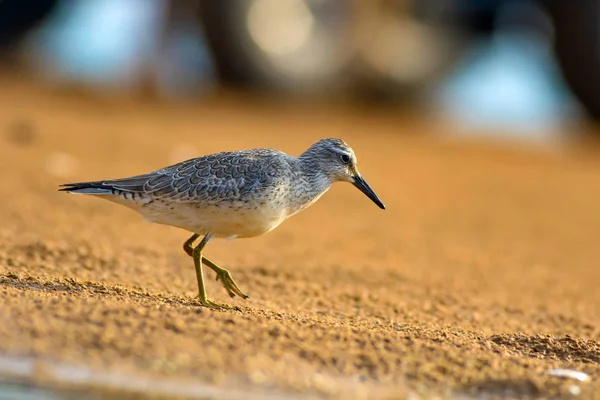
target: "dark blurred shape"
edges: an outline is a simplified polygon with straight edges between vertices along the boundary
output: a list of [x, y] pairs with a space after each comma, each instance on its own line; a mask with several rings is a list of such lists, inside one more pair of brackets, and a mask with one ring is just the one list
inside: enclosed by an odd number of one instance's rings
[[0, 3], [0, 51], [4, 51], [17, 45], [31, 29], [35, 27], [42, 22], [55, 7], [58, 3], [58, 0], [2, 0]]
[[158, 54], [154, 62], [155, 68], [155, 81], [157, 91], [161, 97], [176, 98], [199, 96], [205, 95], [214, 89], [215, 75], [213, 61], [205, 42], [204, 30], [200, 20], [200, 10], [201, 2], [197, 0], [175, 0], [168, 3], [162, 20], [159, 24]]
[[227, 84], [270, 88], [290, 93], [323, 91], [337, 85], [348, 54], [349, 14], [351, 2], [343, 1], [268, 0], [207, 0], [202, 2], [202, 21], [206, 37], [217, 67], [220, 79]]
[[27, 147], [33, 144], [36, 138], [36, 133], [34, 125], [30, 121], [26, 119], [17, 119], [8, 124], [6, 128], [5, 135], [7, 142], [20, 147]]
[[372, 101], [416, 100], [444, 77], [462, 56], [469, 43], [469, 39], [458, 19], [459, 15], [458, 0], [450, 0], [443, 2], [435, 0], [376, 0], [372, 1], [355, 1], [354, 15], [352, 21], [353, 36], [355, 53], [350, 67], [353, 84], [358, 90], [360, 96]]
[[456, 11], [462, 25], [466, 27], [471, 33], [488, 35], [493, 32], [495, 23], [495, 16], [497, 9], [501, 7], [508, 0], [458, 0], [456, 6]]
[[546, 3], [554, 22], [555, 36], [554, 49], [565, 79], [575, 95], [585, 107], [590, 115], [596, 120], [600, 120], [600, 1], [596, 0], [579, 0], [575, 1], [549, 0]]

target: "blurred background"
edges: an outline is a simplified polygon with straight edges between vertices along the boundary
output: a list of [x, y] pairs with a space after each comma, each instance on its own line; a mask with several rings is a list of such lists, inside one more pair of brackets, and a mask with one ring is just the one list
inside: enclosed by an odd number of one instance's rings
[[226, 91], [243, 91], [284, 101], [355, 102], [400, 110], [408, 108], [426, 109], [456, 122], [467, 131], [484, 132], [503, 131], [516, 136], [543, 137], [571, 122], [600, 119], [600, 2], [593, 0], [560, 1], [556, 0], [419, 0], [218, 0], [0, 0], [0, 66], [55, 85], [82, 86], [104, 95], [142, 94], [171, 102], [202, 100]]

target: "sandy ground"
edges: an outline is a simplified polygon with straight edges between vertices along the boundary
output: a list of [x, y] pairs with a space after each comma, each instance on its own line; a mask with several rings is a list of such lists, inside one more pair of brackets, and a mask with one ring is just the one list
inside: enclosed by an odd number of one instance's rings
[[[498, 396], [521, 397], [569, 396], [580, 392], [580, 398], [600, 398], [600, 290], [600, 245], [600, 152], [596, 148], [527, 150], [460, 144], [434, 137], [446, 128], [414, 118], [372, 114], [367, 110], [303, 109], [256, 104], [250, 99], [186, 106], [110, 102], [48, 92], [4, 80], [0, 95], [0, 370], [5, 380], [49, 387], [83, 387], [214, 398], [365, 397], [441, 396], [448, 398]], [[176, 228], [147, 224], [131, 211], [97, 199], [56, 192], [58, 183], [126, 176], [146, 172], [189, 157], [230, 149], [273, 146], [296, 156], [318, 137], [341, 136], [355, 148], [363, 174], [389, 208], [383, 212], [349, 184], [338, 184], [315, 205], [261, 238], [211, 242], [205, 254], [227, 268], [250, 299], [230, 299], [209, 270], [207, 288], [210, 298], [237, 307], [227, 312], [200, 308], [194, 302], [196, 287], [193, 264], [180, 247], [189, 234]], [[551, 368], [570, 368], [590, 374], [587, 382], [547, 376]]]

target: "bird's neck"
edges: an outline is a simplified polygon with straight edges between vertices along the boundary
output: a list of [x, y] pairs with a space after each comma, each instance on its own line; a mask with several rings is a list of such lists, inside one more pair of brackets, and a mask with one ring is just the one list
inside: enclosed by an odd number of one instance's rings
[[329, 189], [332, 183], [333, 183], [331, 179], [323, 170], [320, 165], [318, 156], [316, 154], [312, 154], [310, 147], [306, 152], [299, 156], [298, 159], [302, 176], [302, 179], [304, 190], [314, 194], [315, 196], [319, 196]]
[[321, 170], [313, 158], [304, 158], [301, 156], [297, 158], [299, 167], [298, 172], [295, 178], [296, 181], [290, 193], [290, 208], [293, 214], [302, 210], [314, 203], [317, 200], [329, 189], [332, 183], [331, 179]]

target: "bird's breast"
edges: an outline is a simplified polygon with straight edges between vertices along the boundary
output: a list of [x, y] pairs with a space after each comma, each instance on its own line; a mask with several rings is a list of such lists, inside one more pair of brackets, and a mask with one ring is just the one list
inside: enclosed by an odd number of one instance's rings
[[207, 212], [204, 216], [202, 224], [207, 226], [210, 232], [219, 237], [233, 237], [244, 238], [258, 236], [268, 232], [275, 228], [286, 219], [286, 211], [283, 204], [273, 203], [267, 203], [263, 204], [249, 205], [244, 204], [230, 207], [226, 206], [217, 206]]

